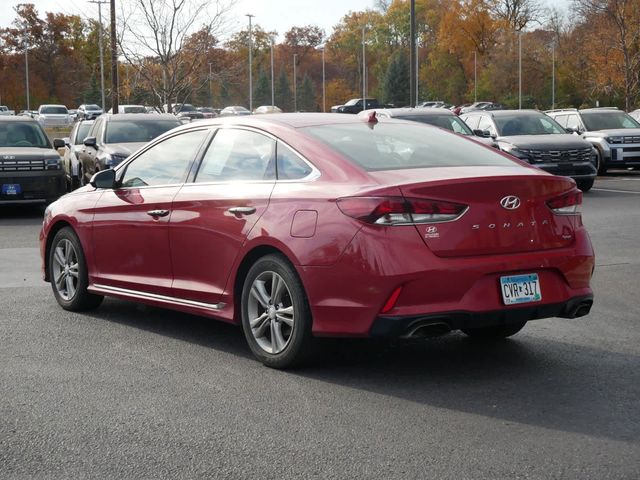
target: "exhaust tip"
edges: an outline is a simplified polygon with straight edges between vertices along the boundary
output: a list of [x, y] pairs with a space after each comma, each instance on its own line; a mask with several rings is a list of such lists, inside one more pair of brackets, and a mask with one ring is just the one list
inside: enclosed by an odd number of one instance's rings
[[582, 317], [588, 315], [591, 309], [593, 302], [592, 300], [588, 300], [582, 302], [575, 307], [570, 313], [569, 318], [577, 318]]
[[435, 337], [443, 335], [450, 333], [452, 329], [447, 323], [443, 322], [439, 322], [433, 323], [420, 324], [412, 326], [409, 330], [404, 336], [404, 338], [426, 338]]

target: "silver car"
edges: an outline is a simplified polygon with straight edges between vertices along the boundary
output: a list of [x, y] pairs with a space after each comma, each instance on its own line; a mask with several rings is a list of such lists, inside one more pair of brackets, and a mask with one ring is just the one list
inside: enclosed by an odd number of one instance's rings
[[62, 105], [40, 105], [36, 118], [43, 127], [55, 127], [60, 126], [64, 127], [69, 126], [72, 122], [69, 112], [66, 106]]

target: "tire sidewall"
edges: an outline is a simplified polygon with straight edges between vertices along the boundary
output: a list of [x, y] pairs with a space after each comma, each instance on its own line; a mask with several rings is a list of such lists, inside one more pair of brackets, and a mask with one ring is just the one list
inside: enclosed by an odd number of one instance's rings
[[[274, 254], [260, 258], [250, 269], [245, 279], [241, 296], [241, 321], [243, 330], [251, 351], [264, 365], [274, 368], [284, 368], [292, 366], [300, 361], [311, 333], [311, 316], [305, 292], [301, 282], [295, 270], [284, 256]], [[265, 271], [272, 271], [280, 275], [287, 285], [293, 303], [295, 320], [291, 336], [288, 344], [283, 351], [277, 354], [271, 354], [263, 350], [259, 345], [252, 334], [248, 316], [248, 301], [252, 285], [256, 278]]]
[[[48, 264], [50, 275], [50, 280], [55, 298], [62, 308], [69, 310], [75, 310], [80, 309], [87, 294], [88, 278], [86, 263], [83, 250], [79, 240], [74, 231], [69, 227], [65, 227], [57, 232], [53, 240], [49, 251]], [[78, 261], [78, 283], [74, 297], [70, 300], [66, 300], [61, 297], [55, 285], [55, 281], [53, 278], [53, 259], [55, 250], [57, 246], [62, 240], [67, 240], [71, 242], [75, 250]]]

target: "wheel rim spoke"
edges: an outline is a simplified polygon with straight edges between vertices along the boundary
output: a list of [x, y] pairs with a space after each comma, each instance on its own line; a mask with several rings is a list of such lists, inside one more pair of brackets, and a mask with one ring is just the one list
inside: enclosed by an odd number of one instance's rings
[[294, 321], [294, 317], [293, 306], [279, 309], [276, 314], [277, 319], [287, 324], [288, 326], [293, 327]]
[[61, 290], [63, 285], [63, 281], [65, 280], [66, 275], [64, 271], [60, 271], [58, 275], [54, 278], [54, 281], [59, 291], [60, 290]]
[[79, 274], [78, 267], [78, 263], [75, 263], [69, 266], [69, 275], [70, 275], [75, 278], [78, 278]]
[[251, 292], [253, 296], [260, 304], [264, 308], [268, 308], [270, 299], [270, 296], [267, 294], [264, 281], [256, 281], [252, 287]]
[[283, 336], [281, 329], [281, 324], [273, 319], [271, 322], [272, 352], [273, 353], [277, 353], [281, 352], [284, 348], [286, 344], [286, 342]]
[[55, 249], [54, 257], [54, 260], [59, 266], [64, 267], [66, 260], [64, 256], [63, 250], [61, 246]]
[[271, 296], [273, 304], [279, 304], [280, 300], [283, 290], [284, 282], [279, 275], [274, 272], [272, 273]]

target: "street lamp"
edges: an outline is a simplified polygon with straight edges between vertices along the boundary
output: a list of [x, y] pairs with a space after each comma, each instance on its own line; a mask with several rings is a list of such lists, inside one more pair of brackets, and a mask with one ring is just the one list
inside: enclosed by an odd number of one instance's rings
[[276, 106], [275, 105], [275, 99], [274, 66], [274, 40], [272, 35], [270, 38], [270, 52], [271, 82], [271, 93], [272, 107]]
[[366, 70], [365, 47], [365, 25], [362, 28], [362, 100], [363, 100], [362, 104], [363, 110], [366, 110]]
[[474, 50], [474, 102], [477, 102], [477, 52], [478, 51]]
[[252, 108], [253, 103], [252, 80], [252, 18], [255, 16], [251, 14], [245, 14], [249, 19], [249, 110], [253, 112], [253, 106]]
[[294, 95], [294, 112], [297, 112], [297, 71], [296, 73], [297, 54], [293, 54], [293, 65]]
[[519, 82], [519, 93], [518, 97], [519, 101], [519, 109], [522, 109], [522, 33], [521, 30], [518, 34], [518, 46], [519, 52], [518, 56], [519, 60], [519, 76], [518, 74]]
[[325, 50], [326, 44], [321, 47], [322, 61], [322, 88], [323, 108], [323, 112], [326, 112], [326, 98], [325, 77]]
[[24, 35], [25, 55], [25, 72], [26, 94], [26, 108], [28, 112], [30, 109], [29, 82], [29, 77], [28, 54], [28, 42], [26, 29]]
[[555, 109], [555, 39], [554, 39], [551, 46], [552, 52], [552, 105], [551, 109]]
[[212, 82], [212, 62], [208, 62], [209, 68], [209, 74], [208, 78], [209, 88], [209, 95], [210, 107], [213, 108], [213, 101]]
[[105, 111], [105, 99], [104, 76], [104, 66], [103, 43], [103, 28], [101, 12], [101, 8], [102, 4], [109, 3], [105, 0], [89, 0], [89, 3], [93, 3], [98, 5], [99, 27], [99, 37], [98, 41], [99, 47], [100, 67], [101, 87], [101, 106], [103, 111]]

